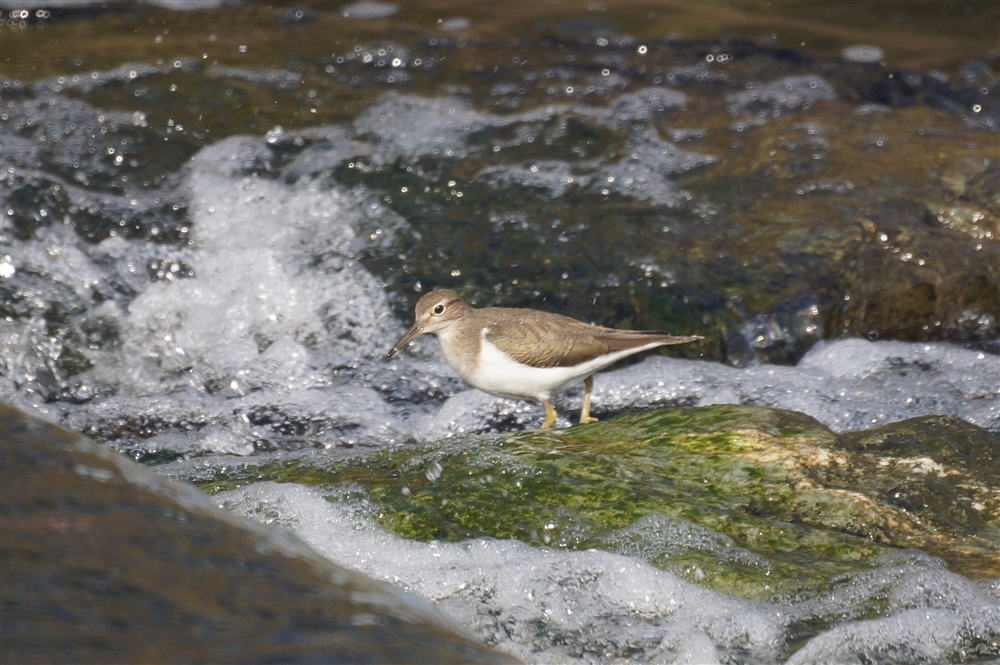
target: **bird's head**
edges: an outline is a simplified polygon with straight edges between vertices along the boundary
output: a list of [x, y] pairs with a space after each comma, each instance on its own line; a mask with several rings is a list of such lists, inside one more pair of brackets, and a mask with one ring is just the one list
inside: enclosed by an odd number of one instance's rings
[[425, 295], [416, 303], [414, 324], [407, 332], [387, 353], [387, 357], [391, 357], [418, 336], [425, 333], [435, 334], [447, 328], [471, 308], [458, 293], [448, 289], [438, 289]]

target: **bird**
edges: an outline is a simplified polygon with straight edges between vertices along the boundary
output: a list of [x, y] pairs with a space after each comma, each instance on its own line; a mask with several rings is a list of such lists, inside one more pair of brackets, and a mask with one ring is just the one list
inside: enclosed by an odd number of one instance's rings
[[557, 414], [551, 403], [551, 397], [583, 382], [585, 390], [579, 423], [584, 424], [598, 422], [590, 414], [593, 374], [626, 357], [661, 346], [694, 342], [704, 338], [696, 335], [678, 336], [655, 330], [621, 330], [588, 324], [562, 315], [533, 309], [493, 307], [473, 308], [455, 290], [437, 289], [422, 296], [415, 306], [415, 323], [386, 354], [389, 359], [421, 334], [432, 334], [437, 337], [446, 360], [461, 378], [476, 388], [492, 395], [510, 399], [538, 401], [545, 409], [545, 417], [540, 429], [547, 429], [557, 420]]

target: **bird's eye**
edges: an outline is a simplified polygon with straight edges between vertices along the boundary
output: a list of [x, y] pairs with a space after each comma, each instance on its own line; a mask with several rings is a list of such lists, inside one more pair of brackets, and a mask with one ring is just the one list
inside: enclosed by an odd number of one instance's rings
[[445, 308], [443, 304], [439, 304], [434, 307], [433, 312], [436, 316], [442, 314]]

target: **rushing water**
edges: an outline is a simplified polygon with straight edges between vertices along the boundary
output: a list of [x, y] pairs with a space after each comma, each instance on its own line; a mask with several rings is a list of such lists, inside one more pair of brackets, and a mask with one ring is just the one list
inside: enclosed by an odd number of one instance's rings
[[[471, 392], [445, 365], [434, 341], [422, 339], [390, 363], [381, 358], [405, 327], [418, 295], [440, 285], [459, 289], [475, 304], [541, 307], [604, 324], [705, 335], [706, 342], [596, 377], [594, 413], [602, 418], [652, 407], [747, 403], [801, 411], [841, 433], [926, 414], [947, 414], [1000, 433], [998, 349], [1000, 303], [997, 55], [973, 39], [934, 62], [901, 67], [872, 47], [789, 48], [787, 34], [740, 39], [694, 31], [704, 40], [667, 33], [662, 15], [643, 27], [633, 14], [602, 7], [526, 10], [521, 24], [449, 4], [436, 23], [430, 9], [363, 1], [347, 7], [246, 8], [247, 35], [230, 34], [226, 21], [237, 8], [206, 3], [190, 14], [143, 6], [9, 15], [3, 38], [15, 56], [2, 78], [2, 158], [0, 388], [3, 398], [80, 430], [177, 478], [208, 479], [244, 462], [304, 453], [319, 459], [345, 447], [378, 448], [535, 426], [541, 408]], [[311, 487], [260, 483], [218, 495], [231, 510], [289, 526], [328, 557], [433, 600], [488, 641], [528, 661], [799, 662], [971, 660], [1000, 653], [1000, 594], [995, 581], [967, 579], [920, 552], [904, 552], [845, 577], [814, 597], [753, 602], [700, 588], [634, 554], [553, 550], [502, 539], [430, 544], [402, 539]], [[728, 556], [733, 548], [721, 535], [685, 522], [652, 527]], [[982, 21], [996, 20], [993, 8], [972, 4]], [[903, 59], [911, 46], [887, 36]], [[572, 392], [556, 405], [576, 409]]]

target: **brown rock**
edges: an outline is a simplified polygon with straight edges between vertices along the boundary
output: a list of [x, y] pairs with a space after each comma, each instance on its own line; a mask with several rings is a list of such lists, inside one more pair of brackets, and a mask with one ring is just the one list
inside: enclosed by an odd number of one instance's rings
[[0, 404], [0, 618], [0, 660], [5, 663], [61, 662], [366, 663], [509, 663], [515, 660], [465, 637], [451, 621], [424, 600], [328, 562], [288, 532], [243, 520], [215, 506], [206, 495], [186, 484], [169, 481], [77, 435]]

